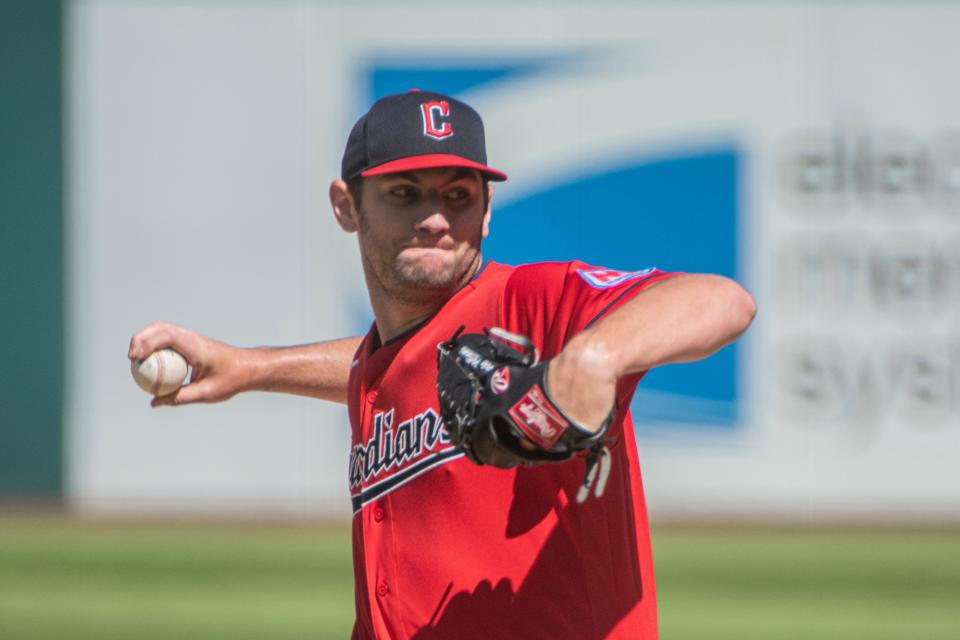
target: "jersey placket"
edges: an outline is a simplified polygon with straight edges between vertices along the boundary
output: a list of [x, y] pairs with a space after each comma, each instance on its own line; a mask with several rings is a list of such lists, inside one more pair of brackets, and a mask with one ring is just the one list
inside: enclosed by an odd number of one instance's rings
[[[385, 632], [387, 637], [396, 637], [399, 618], [395, 565], [391, 553], [394, 546], [394, 529], [389, 496], [381, 496], [362, 507], [359, 515], [363, 540], [367, 596], [374, 627], [378, 632]], [[382, 414], [393, 409], [393, 401], [382, 393], [382, 384], [387, 376], [387, 372], [401, 344], [383, 346], [369, 358], [360, 389], [362, 401], [360, 409], [361, 442], [365, 442], [375, 434], [374, 424], [378, 411]], [[367, 479], [363, 479], [362, 490], [368, 489]], [[369, 481], [376, 482], [375, 476]]]
[[[381, 626], [389, 628], [388, 620], [396, 620], [392, 605], [394, 599], [395, 581], [388, 558], [389, 554], [384, 551], [391, 546], [392, 532], [391, 521], [387, 516], [388, 496], [379, 498], [362, 508], [361, 515], [364, 525], [364, 542], [367, 552], [365, 556], [369, 601], [376, 609], [381, 621]], [[365, 438], [372, 436], [373, 430], [370, 426], [377, 411], [378, 388], [374, 386], [366, 394], [364, 405], [365, 413], [363, 421]]]

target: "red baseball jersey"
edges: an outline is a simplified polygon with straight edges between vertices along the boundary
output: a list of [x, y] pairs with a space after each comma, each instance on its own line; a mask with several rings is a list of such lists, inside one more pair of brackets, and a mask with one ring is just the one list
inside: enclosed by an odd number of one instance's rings
[[652, 639], [657, 637], [655, 586], [646, 511], [629, 404], [640, 374], [619, 381], [618, 412], [609, 435], [617, 439], [599, 465], [602, 478], [583, 496], [585, 461], [582, 455], [565, 462], [506, 470], [473, 464], [452, 447], [440, 416], [436, 387], [437, 346], [464, 324], [468, 333], [496, 326], [531, 337], [543, 359], [555, 357], [571, 337], [654, 282], [672, 275], [653, 269], [624, 273], [571, 261], [511, 267], [490, 263], [425, 323], [381, 346], [374, 326], [359, 347], [349, 382], [349, 413], [353, 432], [348, 477], [353, 508], [353, 545], [356, 597], [355, 639], [450, 638], [460, 640], [500, 638], [549, 639], [609, 638]]

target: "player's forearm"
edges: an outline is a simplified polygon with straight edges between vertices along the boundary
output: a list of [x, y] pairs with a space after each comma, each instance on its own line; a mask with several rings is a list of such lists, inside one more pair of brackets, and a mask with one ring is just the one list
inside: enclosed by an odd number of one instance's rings
[[756, 309], [752, 296], [737, 283], [721, 276], [696, 274], [687, 274], [665, 280], [650, 287], [571, 340], [567, 349], [586, 365], [601, 366], [617, 378], [666, 364], [693, 361], [705, 358], [738, 338], [752, 322]]
[[250, 372], [249, 390], [256, 390], [297, 394], [342, 403], [347, 403], [347, 388], [352, 358], [360, 342], [361, 337], [350, 337], [336, 340], [299, 346], [278, 348], [264, 347], [245, 350]]

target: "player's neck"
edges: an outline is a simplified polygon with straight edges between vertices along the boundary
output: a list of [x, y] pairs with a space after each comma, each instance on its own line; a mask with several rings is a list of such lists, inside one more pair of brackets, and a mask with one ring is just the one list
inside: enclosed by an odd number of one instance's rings
[[381, 345], [419, 325], [438, 312], [460, 289], [471, 281], [478, 271], [482, 260], [478, 259], [477, 265], [472, 266], [448, 291], [436, 291], [434, 295], [424, 295], [424, 291], [418, 291], [416, 295], [399, 295], [395, 292], [386, 291], [368, 278], [368, 289]]
[[401, 309], [392, 304], [390, 309], [378, 312], [374, 304], [374, 312], [376, 320], [376, 325], [381, 345], [419, 325], [437, 312], [443, 306], [443, 302], [427, 307], [415, 307], [411, 306]]

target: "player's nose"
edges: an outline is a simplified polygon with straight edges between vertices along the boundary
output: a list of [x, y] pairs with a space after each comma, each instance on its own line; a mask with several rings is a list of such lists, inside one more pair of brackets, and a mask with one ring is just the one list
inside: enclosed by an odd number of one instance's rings
[[419, 220], [416, 226], [416, 230], [435, 235], [439, 235], [444, 234], [449, 231], [450, 227], [449, 221], [445, 213], [441, 210], [437, 210], [437, 208], [433, 208], [431, 212], [423, 218]]

